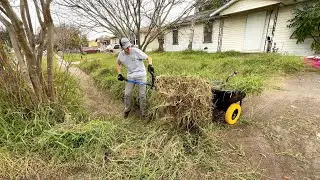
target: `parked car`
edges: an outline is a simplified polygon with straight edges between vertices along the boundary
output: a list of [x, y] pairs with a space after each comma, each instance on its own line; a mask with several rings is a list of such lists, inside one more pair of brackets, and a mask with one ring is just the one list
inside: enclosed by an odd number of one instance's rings
[[96, 53], [100, 52], [99, 48], [97, 47], [82, 47], [82, 49], [83, 53], [88, 54], [92, 53]]
[[111, 44], [109, 45], [108, 45], [106, 49], [107, 49], [107, 52], [114, 53], [119, 53], [121, 50], [120, 44]]
[[304, 63], [309, 66], [316, 68], [320, 68], [320, 56], [308, 56], [304, 58]]
[[110, 50], [112, 47], [112, 45], [110, 44], [106, 46], [106, 52], [110, 52]]

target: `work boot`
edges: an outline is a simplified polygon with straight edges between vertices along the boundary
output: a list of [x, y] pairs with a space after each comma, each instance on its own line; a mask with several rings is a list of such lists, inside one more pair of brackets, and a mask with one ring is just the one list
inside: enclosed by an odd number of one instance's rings
[[130, 111], [126, 111], [128, 112], [124, 112], [124, 119], [127, 119], [129, 115]]
[[140, 119], [144, 121], [145, 120], [148, 118], [146, 116], [142, 116], [141, 114]]
[[140, 114], [140, 119], [144, 121], [147, 120], [148, 120], [148, 115], [141, 113]]

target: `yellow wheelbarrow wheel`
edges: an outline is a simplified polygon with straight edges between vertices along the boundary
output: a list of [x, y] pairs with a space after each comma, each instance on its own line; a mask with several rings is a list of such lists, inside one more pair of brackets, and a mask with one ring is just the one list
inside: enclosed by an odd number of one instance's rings
[[236, 123], [239, 119], [241, 114], [241, 108], [240, 104], [234, 103], [230, 105], [226, 112], [225, 116], [225, 120], [228, 124], [232, 125]]

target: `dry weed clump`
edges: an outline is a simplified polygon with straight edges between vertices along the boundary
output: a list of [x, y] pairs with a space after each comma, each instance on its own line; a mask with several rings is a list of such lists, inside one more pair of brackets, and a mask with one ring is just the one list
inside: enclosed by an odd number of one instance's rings
[[157, 91], [153, 94], [152, 103], [152, 109], [153, 117], [159, 119], [172, 120], [177, 122], [179, 126], [189, 127], [192, 125], [207, 121], [211, 119], [212, 111], [212, 99], [211, 86], [209, 82], [203, 79], [196, 77], [163, 76], [159, 76], [156, 81]]

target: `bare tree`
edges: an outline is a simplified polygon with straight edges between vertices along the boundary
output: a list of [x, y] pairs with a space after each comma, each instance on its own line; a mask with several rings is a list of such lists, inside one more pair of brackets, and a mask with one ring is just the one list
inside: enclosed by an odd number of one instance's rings
[[191, 22], [190, 31], [189, 42], [188, 46], [188, 50], [193, 50], [193, 40], [194, 36], [195, 24], [196, 23], [195, 20], [196, 22], [195, 14], [192, 18]]
[[54, 44], [57, 49], [64, 52], [69, 52], [77, 50], [82, 51], [82, 48], [80, 47], [86, 46], [88, 45], [88, 41], [86, 36], [87, 35], [82, 32], [80, 27], [73, 25], [62, 24], [55, 27], [55, 33], [56, 35], [54, 39]]
[[[33, 3], [30, 1], [26, 0], [15, 1], [1, 0], [0, 3], [0, 20], [8, 30], [11, 42], [18, 60], [18, 65], [24, 79], [31, 91], [31, 95], [34, 103], [38, 103], [49, 100], [54, 101], [53, 76], [53, 46], [54, 26], [50, 10], [50, 5], [53, 0], [33, 0], [33, 2], [37, 16], [37, 18], [41, 28], [37, 38], [35, 30], [31, 20], [30, 7], [29, 3]], [[46, 47], [47, 53], [47, 65], [48, 77], [46, 82], [44, 79], [42, 69], [42, 64], [43, 52]]]
[[[94, 0], [90, 1], [84, 0], [61, 0], [63, 5], [72, 8], [78, 15], [83, 17], [83, 14], [91, 22], [93, 26], [97, 26], [105, 28], [108, 32], [113, 34], [118, 37], [128, 37], [132, 39], [136, 39], [140, 48], [144, 51], [150, 43], [158, 38], [160, 42], [164, 32], [167, 28], [181, 20], [189, 14], [193, 9], [195, 4], [195, 0], [118, 0]], [[143, 42], [140, 41], [140, 29], [145, 26], [147, 30]], [[172, 18], [173, 10], [177, 11], [180, 6], [181, 13], [175, 13], [174, 18]]]

